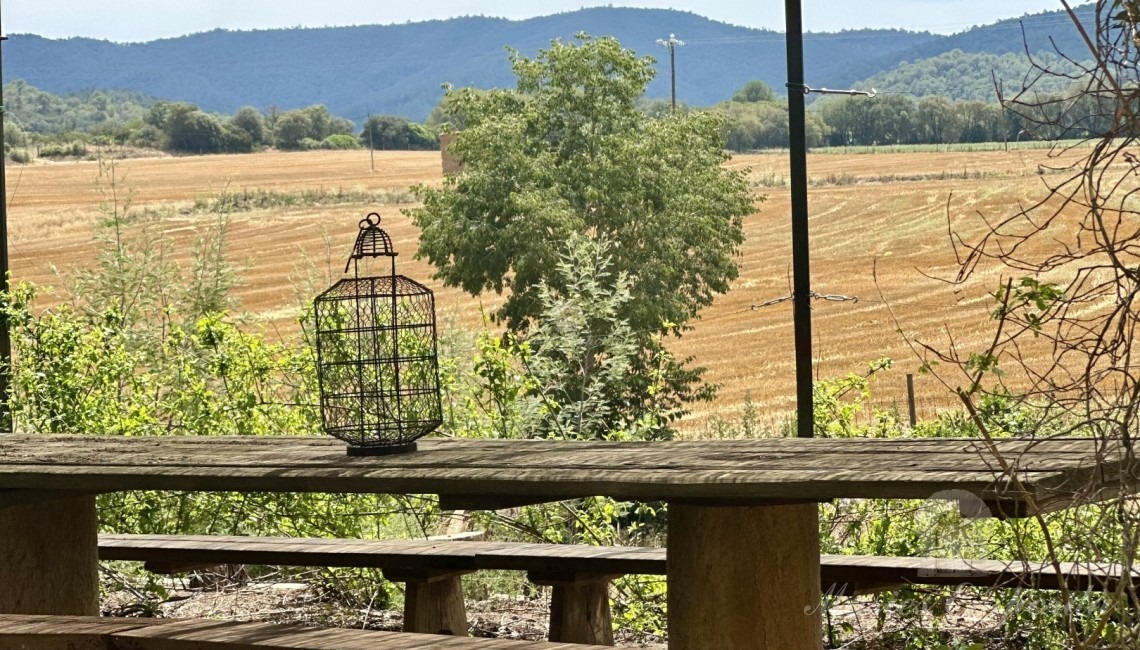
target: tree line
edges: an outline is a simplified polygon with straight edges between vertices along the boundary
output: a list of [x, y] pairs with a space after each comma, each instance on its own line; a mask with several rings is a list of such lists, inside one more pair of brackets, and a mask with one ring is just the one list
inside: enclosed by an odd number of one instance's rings
[[7, 117], [4, 138], [6, 153], [16, 156], [16, 150], [36, 147], [44, 156], [85, 154], [85, 144], [104, 142], [183, 154], [246, 153], [270, 147], [287, 150], [378, 148], [382, 149], [427, 150], [438, 148], [437, 129], [398, 116], [384, 115], [367, 116], [359, 128], [353, 120], [332, 114], [323, 104], [283, 111], [274, 106], [261, 110], [247, 105], [230, 116], [207, 112], [190, 102], [162, 100], [128, 91], [92, 91], [64, 97], [46, 92], [19, 80], [4, 85]]
[[[40, 147], [40, 156], [85, 154], [79, 143], [101, 141], [184, 154], [245, 153], [272, 147], [292, 151], [322, 149], [438, 150], [438, 134], [443, 128], [461, 129], [465, 120], [444, 98], [423, 124], [393, 115], [369, 115], [359, 127], [349, 118], [333, 115], [323, 104], [283, 111], [273, 105], [263, 110], [248, 106], [229, 116], [206, 112], [189, 102], [160, 100], [135, 93], [95, 91], [64, 97], [41, 91], [20, 80], [4, 86], [9, 120], [5, 127], [6, 152], [17, 158], [19, 148]], [[1063, 115], [1022, 116], [1003, 109], [1000, 103], [975, 100], [954, 101], [941, 96], [915, 97], [884, 92], [873, 96], [825, 97], [811, 104], [805, 120], [808, 147], [971, 143], [1078, 137], [1103, 132], [1105, 111], [1090, 94], [1067, 101], [1065, 92], [1057, 92], [1057, 102], [1041, 102], [1041, 106], [1057, 108]], [[762, 81], [750, 80], [730, 100], [702, 110], [722, 117], [726, 148], [738, 152], [787, 147], [789, 136], [787, 102]], [[650, 118], [670, 112], [669, 102], [642, 98], [638, 108]]]
[[[1089, 96], [1072, 101], [1062, 101], [1069, 95], [1057, 92], [1056, 110], [1065, 114], [1031, 117], [1005, 110], [1000, 103], [974, 100], [953, 101], [941, 96], [917, 98], [899, 94], [878, 94], [874, 97], [860, 96], [826, 97], [813, 103], [806, 115], [806, 133], [808, 147], [1011, 142], [1020, 140], [1083, 137], [1109, 128], [1097, 116], [1105, 114]], [[787, 147], [789, 138], [787, 103], [760, 81], [751, 81], [729, 101], [711, 109], [725, 118], [728, 148], [739, 152], [759, 149]]]

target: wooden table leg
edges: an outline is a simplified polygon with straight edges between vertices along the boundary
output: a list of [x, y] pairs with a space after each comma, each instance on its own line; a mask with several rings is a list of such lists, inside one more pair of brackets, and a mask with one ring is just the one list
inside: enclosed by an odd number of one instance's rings
[[722, 507], [669, 503], [668, 516], [667, 578], [668, 582], [668, 647], [672, 650], [818, 650], [821, 646], [821, 622], [820, 563], [817, 504], [805, 504], [741, 507]]
[[612, 617], [610, 607], [609, 589], [611, 581], [619, 576], [604, 574], [589, 574], [528, 571], [528, 579], [535, 585], [552, 586], [549, 642], [614, 646]]
[[97, 552], [97, 534], [98, 522], [94, 496], [77, 496], [27, 505], [12, 505], [0, 508], [0, 614], [99, 615], [99, 604]]
[[470, 570], [457, 571], [411, 570], [383, 569], [384, 577], [393, 582], [405, 582], [404, 632], [466, 636], [469, 634], [461, 577]]

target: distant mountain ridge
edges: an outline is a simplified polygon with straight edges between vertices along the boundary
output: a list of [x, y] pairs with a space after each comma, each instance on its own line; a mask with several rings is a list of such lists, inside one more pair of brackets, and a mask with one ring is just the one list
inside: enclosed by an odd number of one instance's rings
[[[334, 113], [361, 122], [367, 113], [395, 114], [422, 121], [437, 103], [443, 83], [487, 88], [514, 85], [504, 47], [509, 45], [530, 56], [556, 38], [568, 39], [578, 32], [616, 36], [627, 48], [657, 57], [660, 74], [648, 90], [651, 97], [668, 97], [668, 56], [655, 40], [674, 33], [687, 43], [677, 51], [677, 98], [691, 105], [709, 105], [727, 99], [748, 80], [760, 79], [782, 92], [785, 78], [785, 43], [783, 33], [735, 26], [675, 10], [599, 7], [518, 21], [497, 18], [469, 17], [396, 25], [244, 31], [219, 30], [144, 43], [121, 44], [85, 38], [49, 39], [27, 34], [12, 35], [4, 50], [4, 79], [22, 79], [43, 90], [64, 94], [93, 89], [129, 89], [162, 98], [194, 102], [205, 110], [231, 113], [245, 105], [289, 109], [322, 102]], [[1021, 29], [1016, 19], [947, 36], [899, 30], [859, 30], [805, 35], [805, 63], [809, 86], [844, 87], [908, 62], [955, 50], [1000, 54], [1022, 50]], [[1032, 51], [1051, 50], [1050, 35], [1062, 50], [1076, 51], [1082, 45], [1062, 12], [1048, 12], [1023, 19]]]

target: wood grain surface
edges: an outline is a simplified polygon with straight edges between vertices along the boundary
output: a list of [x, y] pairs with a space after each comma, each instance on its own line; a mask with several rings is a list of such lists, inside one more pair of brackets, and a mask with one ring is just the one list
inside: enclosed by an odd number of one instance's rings
[[251, 649], [340, 650], [401, 650], [422, 649], [461, 650], [601, 650], [602, 646], [593, 646], [494, 639], [457, 638], [434, 635], [307, 627], [266, 623], [247, 623], [203, 620], [151, 619], [110, 619], [90, 617], [54, 616], [0, 615], [0, 648], [26, 648], [30, 650], [66, 648], [81, 650], [111, 648], [118, 650], [224, 650]]
[[[133, 489], [333, 492], [422, 493], [494, 499], [522, 494], [551, 499], [604, 496], [633, 500], [712, 500], [743, 504], [785, 500], [826, 500], [836, 498], [926, 498], [954, 491], [1019, 506], [1019, 513], [1067, 506], [1075, 498], [1103, 497], [1131, 489], [1136, 470], [1127, 470], [1120, 449], [1099, 447], [1092, 439], [999, 440], [996, 455], [975, 439], [769, 439], [643, 443], [433, 439], [420, 440], [419, 451], [393, 456], [347, 457], [342, 443], [321, 437], [120, 437], [85, 435], [4, 435], [0, 437], [0, 489], [120, 491]], [[1013, 481], [1001, 468], [1010, 467], [1019, 480]]]
[[[613, 576], [630, 574], [664, 575], [666, 571], [666, 548], [542, 544], [510, 542], [403, 540], [380, 540], [190, 535], [104, 535], [99, 536], [99, 557], [105, 560], [115, 560], [264, 565], [473, 570], [513, 570], [576, 575]], [[1043, 562], [1020, 563], [1002, 560], [838, 555], [821, 555], [821, 586], [826, 593], [847, 592], [863, 584], [909, 584], [970, 585], [990, 587], [1056, 589], [1063, 583], [1075, 591], [1113, 589], [1123, 576], [1121, 567], [1106, 563], [1060, 563], [1057, 567]]]

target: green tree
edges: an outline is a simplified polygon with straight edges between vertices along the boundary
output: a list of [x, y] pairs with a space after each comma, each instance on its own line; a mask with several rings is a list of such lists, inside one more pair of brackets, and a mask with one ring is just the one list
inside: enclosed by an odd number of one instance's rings
[[[716, 106], [714, 110], [726, 119], [727, 147], [734, 151], [745, 151], [767, 148], [787, 148], [790, 142], [788, 108], [785, 102], [727, 102]], [[818, 111], [810, 111], [805, 117], [805, 130], [807, 146], [818, 147], [826, 143], [828, 128]]]
[[275, 125], [275, 141], [278, 149], [295, 150], [303, 148], [301, 142], [310, 136], [313, 127], [311, 117], [306, 111], [296, 110], [281, 114], [277, 119]]
[[318, 141], [322, 140], [331, 133], [330, 127], [333, 117], [325, 105], [313, 105], [299, 111], [308, 116], [309, 130], [306, 137]]
[[438, 138], [431, 129], [398, 116], [376, 115], [368, 118], [359, 137], [361, 146], [387, 150], [431, 150], [438, 147]]
[[165, 130], [168, 148], [173, 151], [191, 153], [214, 153], [222, 150], [225, 144], [225, 136], [221, 122], [215, 117], [198, 110], [187, 110], [181, 107], [168, 115]]
[[254, 145], [254, 141], [247, 131], [232, 123], [227, 123], [222, 126], [222, 137], [219, 151], [230, 153], [248, 153], [253, 151]]
[[254, 145], [261, 145], [266, 143], [266, 130], [264, 118], [256, 108], [246, 106], [242, 108], [231, 118], [230, 123], [246, 132]]
[[770, 102], [776, 100], [776, 95], [774, 90], [768, 85], [762, 81], [758, 80], [753, 80], [748, 82], [739, 90], [733, 96], [731, 101], [736, 102], [748, 103], [757, 102]]
[[631, 277], [630, 298], [619, 313], [638, 332], [678, 331], [718, 294], [726, 292], [738, 269], [735, 257], [743, 238], [742, 218], [753, 210], [744, 177], [721, 166], [726, 159], [721, 118], [698, 111], [652, 119], [639, 112], [636, 103], [654, 74], [649, 58], [639, 58], [613, 39], [578, 35], [576, 44], [555, 43], [532, 59], [510, 52], [518, 88], [481, 93], [452, 89], [444, 102], [467, 120], [452, 149], [464, 160], [464, 173], [446, 179], [443, 188], [419, 187], [424, 206], [408, 211], [422, 231], [418, 255], [434, 263], [437, 277], [474, 295], [489, 290], [511, 292], [498, 314], [512, 329], [523, 330], [540, 313], [539, 285], [544, 282], [557, 288], [560, 247], [574, 232], [607, 237], [615, 243], [613, 272]]

